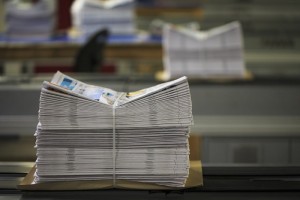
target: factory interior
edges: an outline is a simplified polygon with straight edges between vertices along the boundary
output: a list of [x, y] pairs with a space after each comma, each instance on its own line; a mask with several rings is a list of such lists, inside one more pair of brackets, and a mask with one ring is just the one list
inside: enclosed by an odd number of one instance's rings
[[[16, 200], [41, 199], [94, 199], [109, 198], [152, 199], [223, 199], [299, 199], [300, 193], [300, 1], [293, 0], [100, 0], [0, 0], [0, 199]], [[190, 161], [201, 161], [201, 184], [196, 187], [160, 190], [134, 188], [126, 189], [114, 188], [96, 189], [87, 187], [56, 190], [44, 186], [39, 189], [22, 189], [23, 180], [37, 164], [38, 130], [42, 119], [42, 91], [45, 87], [45, 81], [50, 81], [56, 72], [60, 72], [84, 83], [127, 93], [134, 92], [183, 77], [187, 78], [192, 105], [192, 120], [189, 129], [188, 144]], [[115, 126], [113, 140], [115, 146]], [[170, 105], [169, 110], [177, 109]], [[162, 125], [164, 120], [157, 119]]]

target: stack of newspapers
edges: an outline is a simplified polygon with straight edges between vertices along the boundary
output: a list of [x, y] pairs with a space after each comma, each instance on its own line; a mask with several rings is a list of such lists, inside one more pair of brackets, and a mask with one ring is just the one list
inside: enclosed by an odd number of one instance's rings
[[163, 28], [164, 65], [166, 73], [167, 79], [170, 78], [179, 77], [185, 75], [192, 78], [242, 78], [246, 74], [243, 53], [243, 38], [241, 26], [239, 22], [231, 22], [231, 23], [205, 31], [200, 31], [184, 28], [184, 27], [166, 24]]
[[107, 29], [113, 34], [132, 34], [135, 32], [134, 11], [134, 0], [105, 0], [107, 1], [99, 0], [75, 0], [71, 8], [72, 18], [73, 27], [78, 31], [80, 35], [88, 36], [102, 29]]
[[189, 145], [188, 140], [190, 127], [192, 123], [192, 102], [187, 78], [183, 77], [176, 80], [164, 83], [145, 89], [129, 93], [119, 92], [106, 88], [86, 84], [57, 71], [51, 82], [44, 82], [42, 88], [40, 99], [39, 120], [35, 136], [37, 153], [35, 183], [54, 181], [95, 180], [110, 180], [115, 184], [119, 180], [149, 183], [173, 187], [183, 187], [189, 174]]
[[6, 34], [9, 38], [18, 39], [49, 39], [53, 31], [55, 23], [54, 9], [50, 6], [46, 0], [42, 0], [35, 3], [24, 2], [19, 0], [14, 1], [8, 1], [6, 4], [6, 18], [5, 16], [6, 24]]

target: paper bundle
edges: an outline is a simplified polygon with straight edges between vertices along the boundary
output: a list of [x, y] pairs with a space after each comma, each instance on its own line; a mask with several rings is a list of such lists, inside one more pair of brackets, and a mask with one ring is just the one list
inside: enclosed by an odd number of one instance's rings
[[9, 38], [18, 39], [48, 39], [51, 35], [53, 31], [55, 23], [54, 9], [44, 0], [41, 0], [35, 3], [30, 3], [17, 0], [18, 1], [8, 1], [6, 4], [6, 33]]
[[105, 1], [101, 0], [75, 0], [71, 8], [72, 18], [73, 27], [78, 31], [80, 35], [87, 36], [91, 35], [101, 29], [107, 29], [113, 34], [133, 34], [135, 30], [134, 13], [134, 4], [133, 0], [109, 0]]
[[86, 84], [61, 73], [57, 72], [50, 83], [44, 81], [40, 98], [39, 122], [35, 136], [37, 153], [35, 183], [54, 181], [93, 180], [125, 180], [155, 184], [173, 187], [184, 187], [189, 171], [189, 146], [188, 142], [189, 128], [192, 123], [192, 105], [189, 87], [186, 77], [131, 93], [118, 92], [105, 88]]
[[179, 77], [183, 75], [193, 78], [242, 78], [245, 74], [245, 67], [243, 55], [243, 40], [241, 26], [239, 22], [233, 22], [207, 31], [198, 31], [168, 24], [166, 24], [163, 28], [164, 65], [166, 73], [166, 79], [174, 77]]

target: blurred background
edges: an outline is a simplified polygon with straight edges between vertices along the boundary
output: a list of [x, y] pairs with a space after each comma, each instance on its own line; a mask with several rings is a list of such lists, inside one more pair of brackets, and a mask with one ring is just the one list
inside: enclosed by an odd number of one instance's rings
[[[57, 69], [84, 82], [111, 88], [120, 91], [133, 91], [160, 83], [159, 73], [165, 70], [164, 57], [166, 53], [164, 45], [163, 25], [168, 23], [197, 32], [206, 31], [234, 21], [239, 21], [242, 28], [242, 48], [244, 76], [232, 77], [197, 76], [190, 79], [190, 83], [193, 106], [194, 123], [191, 134], [191, 158], [200, 157], [204, 166], [300, 166], [300, 11], [300, 1], [293, 0], [136, 0], [114, 5], [106, 4], [96, 5], [101, 0], [71, 0], [57, 1], [53, 0], [11, 1], [0, 0], [0, 162], [34, 162], [36, 157], [34, 148], [35, 142], [34, 134], [38, 119], [38, 112], [40, 88], [43, 80], [49, 80]], [[108, 29], [108, 36], [98, 31], [104, 28]]]

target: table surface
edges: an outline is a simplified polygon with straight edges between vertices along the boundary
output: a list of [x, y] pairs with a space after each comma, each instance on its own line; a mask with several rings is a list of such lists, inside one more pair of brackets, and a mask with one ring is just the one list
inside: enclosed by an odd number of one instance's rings
[[[53, 61], [66, 63], [70, 63], [73, 59], [81, 45], [86, 42], [86, 38], [81, 38], [73, 39], [67, 36], [56, 36], [50, 39], [41, 40], [27, 39], [10, 39], [0, 35], [0, 61], [6, 62], [9, 61], [21, 61], [46, 62]], [[122, 59], [139, 60], [139, 59], [161, 60], [162, 52], [162, 37], [144, 34], [137, 34], [135, 35], [110, 35], [108, 39], [108, 44], [105, 49], [105, 58], [110, 59]], [[127, 51], [129, 47], [131, 51]]]
[[0, 199], [11, 200], [38, 200], [36, 199], [45, 200], [68, 200], [75, 199], [73, 200], [100, 199], [129, 199], [133, 200], [140, 199], [154, 199], [152, 200], [168, 199], [185, 200], [183, 199], [196, 200], [200, 199], [205, 200], [254, 200], [252, 199], [261, 200], [299, 200], [300, 192], [233, 192], [235, 191], [227, 192], [195, 192], [175, 193], [171, 193], [167, 194], [163, 192], [153, 193], [146, 191], [130, 191], [110, 190], [108, 191], [92, 191], [70, 192], [38, 192], [16, 194], [10, 193], [0, 193]]
[[[48, 39], [11, 39], [7, 37], [0, 33], [0, 46], [7, 45], [18, 45], [22, 44], [29, 45], [39, 45], [60, 44], [81, 44], [85, 42], [87, 38], [82, 37], [80, 38], [72, 38], [66, 35], [60, 35], [54, 36]], [[108, 43], [111, 44], [161, 44], [162, 40], [161, 36], [145, 34], [135, 34], [133, 35], [110, 35], [108, 39]]]
[[195, 199], [200, 197], [212, 199], [220, 199], [224, 196], [224, 199], [250, 199], [255, 198], [264, 199], [268, 198], [277, 199], [282, 199], [288, 197], [287, 199], [297, 199], [300, 195], [300, 172], [297, 167], [291, 168], [281, 167], [267, 167], [235, 166], [225, 166], [221, 167], [211, 166], [203, 166], [204, 186], [202, 187], [183, 190], [166, 191], [142, 190], [127, 190], [113, 189], [105, 190], [83, 191], [20, 191], [15, 188], [34, 164], [34, 162], [0, 162], [0, 199], [68, 199], [72, 198], [79, 199], [93, 199], [98, 197], [116, 198], [120, 197], [141, 198], [153, 198], [157, 199], [169, 197]]

